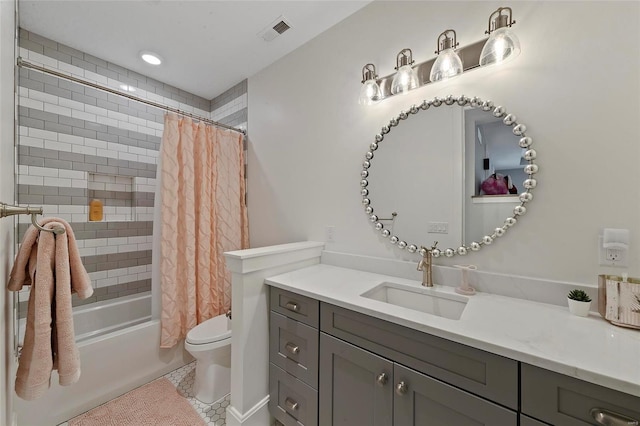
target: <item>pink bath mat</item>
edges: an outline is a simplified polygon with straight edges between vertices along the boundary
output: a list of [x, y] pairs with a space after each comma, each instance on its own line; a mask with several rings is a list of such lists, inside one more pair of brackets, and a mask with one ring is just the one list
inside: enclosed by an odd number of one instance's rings
[[186, 426], [207, 425], [186, 399], [180, 395], [170, 381], [165, 378], [161, 378], [142, 386], [72, 419], [69, 422], [69, 426], [158, 426], [164, 425], [179, 426]]

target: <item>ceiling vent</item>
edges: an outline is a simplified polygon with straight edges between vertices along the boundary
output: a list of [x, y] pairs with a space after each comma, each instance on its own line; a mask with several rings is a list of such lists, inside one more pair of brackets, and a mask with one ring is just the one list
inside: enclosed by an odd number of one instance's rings
[[271, 41], [286, 31], [291, 28], [291, 25], [282, 15], [279, 17], [268, 26], [257, 35], [266, 41]]

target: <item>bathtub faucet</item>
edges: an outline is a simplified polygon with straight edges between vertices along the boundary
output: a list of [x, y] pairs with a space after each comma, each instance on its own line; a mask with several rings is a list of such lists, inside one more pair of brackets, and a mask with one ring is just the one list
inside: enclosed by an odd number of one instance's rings
[[231, 320], [232, 318], [231, 310], [227, 311], [229, 312], [225, 312], [227, 313], [225, 314], [228, 319]]

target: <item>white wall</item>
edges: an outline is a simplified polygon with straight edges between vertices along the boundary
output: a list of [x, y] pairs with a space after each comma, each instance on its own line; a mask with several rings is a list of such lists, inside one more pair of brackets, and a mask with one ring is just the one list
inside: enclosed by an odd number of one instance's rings
[[[629, 274], [640, 275], [640, 192], [637, 173], [640, 156], [640, 4], [636, 2], [514, 2], [515, 31], [521, 40], [522, 55], [502, 68], [477, 69], [451, 81], [428, 85], [403, 97], [397, 96], [368, 109], [357, 104], [362, 65], [373, 61], [381, 76], [392, 72], [396, 55], [402, 48], [411, 47], [418, 63], [432, 57], [438, 34], [446, 28], [455, 28], [461, 46], [483, 39], [489, 14], [504, 2], [386, 2], [376, 1], [248, 80], [250, 137], [248, 167], [251, 240], [254, 247], [306, 239], [324, 241], [324, 226], [335, 225], [335, 242], [327, 245], [330, 250], [392, 258], [418, 259], [413, 255], [393, 247], [375, 233], [362, 208], [359, 183], [363, 156], [381, 126], [403, 109], [424, 99], [462, 93], [489, 99], [515, 113], [527, 127], [539, 156], [539, 184], [528, 213], [510, 232], [492, 246], [467, 257], [464, 263], [474, 263], [484, 270], [595, 284], [597, 274], [622, 271], [597, 265], [597, 236], [602, 227], [630, 228], [632, 237]], [[460, 262], [456, 258], [436, 260], [441, 264]], [[399, 175], [408, 180], [412, 176], [399, 168]]]
[[[15, 8], [13, 0], [0, 0], [0, 171], [0, 201], [7, 203], [13, 203], [14, 199], [14, 114], [14, 12]], [[0, 305], [2, 312], [0, 318], [0, 424], [10, 425], [12, 421], [13, 375], [15, 369], [13, 353], [13, 322], [12, 295], [4, 290], [13, 257], [14, 238], [13, 219], [0, 219], [0, 287]]]

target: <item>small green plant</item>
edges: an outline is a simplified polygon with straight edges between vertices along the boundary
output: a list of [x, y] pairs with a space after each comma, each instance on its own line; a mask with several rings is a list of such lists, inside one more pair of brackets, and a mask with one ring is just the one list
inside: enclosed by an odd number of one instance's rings
[[579, 289], [574, 289], [569, 292], [567, 297], [570, 299], [578, 301], [587, 302], [591, 302], [591, 299], [588, 294], [584, 291]]

